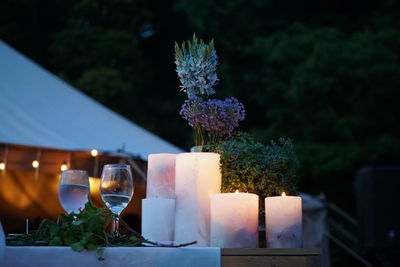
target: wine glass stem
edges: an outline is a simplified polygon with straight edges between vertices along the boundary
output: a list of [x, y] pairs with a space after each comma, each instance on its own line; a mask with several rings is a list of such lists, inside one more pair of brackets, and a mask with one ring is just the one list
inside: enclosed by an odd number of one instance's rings
[[118, 216], [114, 216], [114, 227], [113, 232], [117, 234], [118, 234], [119, 228], [119, 218]]

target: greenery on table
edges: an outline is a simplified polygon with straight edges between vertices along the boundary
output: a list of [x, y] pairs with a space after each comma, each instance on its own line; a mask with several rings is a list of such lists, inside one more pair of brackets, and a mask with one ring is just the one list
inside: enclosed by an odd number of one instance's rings
[[96, 251], [100, 260], [104, 260], [103, 255], [104, 247], [129, 246], [137, 246], [147, 244], [154, 246], [179, 247], [194, 244], [195, 242], [185, 244], [166, 246], [148, 240], [128, 226], [126, 223], [119, 218], [120, 223], [129, 233], [129, 235], [117, 234], [109, 234], [106, 232], [107, 228], [112, 221], [114, 215], [106, 207], [96, 208], [89, 199], [85, 206], [85, 210], [77, 214], [73, 213], [67, 214], [61, 214], [58, 221], [56, 222], [45, 219], [42, 221], [38, 229], [27, 234], [17, 235], [8, 235], [6, 238], [7, 245], [12, 246], [70, 246], [74, 251], [79, 252], [85, 250], [92, 251]]
[[298, 161], [294, 151], [293, 143], [290, 139], [280, 138], [277, 142], [271, 141], [268, 145], [264, 145], [258, 142], [250, 135], [246, 133], [237, 132], [229, 139], [220, 143], [214, 147], [208, 147], [208, 150], [216, 152], [221, 155], [221, 161], [222, 183], [221, 192], [235, 192], [235, 191], [255, 193], [259, 195], [261, 200], [267, 196], [279, 195], [283, 192], [291, 194], [296, 194], [296, 173], [298, 166]]

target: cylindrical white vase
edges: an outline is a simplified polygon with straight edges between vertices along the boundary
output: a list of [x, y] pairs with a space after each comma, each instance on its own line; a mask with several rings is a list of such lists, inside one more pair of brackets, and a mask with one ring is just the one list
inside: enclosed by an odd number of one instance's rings
[[216, 153], [199, 152], [187, 153], [178, 154], [176, 158], [176, 177], [175, 184], [176, 204], [175, 227], [175, 243], [184, 243], [198, 241], [195, 246], [206, 247], [210, 245], [210, 199], [212, 195], [220, 192], [221, 183], [220, 160], [220, 155]]
[[175, 199], [155, 198], [148, 198], [142, 200], [142, 236], [151, 241], [174, 241], [174, 230], [175, 208]]
[[176, 154], [160, 153], [162, 154], [150, 154], [148, 157], [147, 185], [146, 194], [146, 198], [167, 198], [171, 199], [175, 198], [175, 164]]
[[259, 202], [259, 198], [256, 194], [246, 193], [226, 193], [222, 194], [216, 194], [211, 197], [211, 247], [230, 248], [258, 248]]
[[265, 212], [266, 232], [267, 248], [302, 248], [302, 210], [301, 197], [293, 196], [277, 196], [275, 197], [269, 197], [265, 198]]

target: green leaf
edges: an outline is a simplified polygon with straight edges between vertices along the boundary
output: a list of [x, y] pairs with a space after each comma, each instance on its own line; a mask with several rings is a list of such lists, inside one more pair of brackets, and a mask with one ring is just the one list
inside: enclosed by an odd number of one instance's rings
[[71, 235], [67, 236], [63, 238], [64, 242], [66, 245], [70, 245], [74, 243], [78, 242], [78, 239], [74, 236]]
[[56, 236], [50, 241], [49, 245], [52, 246], [62, 246], [63, 244], [62, 238], [60, 236]]
[[98, 247], [100, 248], [97, 248], [96, 252], [99, 257], [98, 258], [99, 261], [103, 261], [104, 259], [104, 248], [102, 247]]
[[97, 249], [97, 245], [93, 243], [88, 243], [86, 246], [87, 249], [91, 251], [96, 250]]
[[72, 251], [73, 250], [77, 252], [80, 252], [84, 250], [84, 246], [80, 243], [82, 242], [78, 242], [71, 244]]
[[49, 230], [50, 235], [55, 235], [57, 233], [58, 229], [56, 225], [50, 225]]
[[128, 239], [131, 241], [137, 242], [139, 240], [136, 236], [132, 236]]
[[82, 220], [77, 220], [79, 221], [74, 221], [72, 224], [77, 226], [80, 225], [86, 221]]

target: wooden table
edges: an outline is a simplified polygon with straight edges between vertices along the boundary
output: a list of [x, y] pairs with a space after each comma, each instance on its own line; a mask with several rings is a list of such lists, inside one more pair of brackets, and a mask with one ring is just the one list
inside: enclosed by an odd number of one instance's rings
[[265, 267], [320, 267], [320, 264], [318, 260], [321, 250], [319, 249], [300, 248], [296, 249], [277, 249], [260, 248], [256, 249], [221, 249], [221, 267], [256, 267], [260, 266]]

